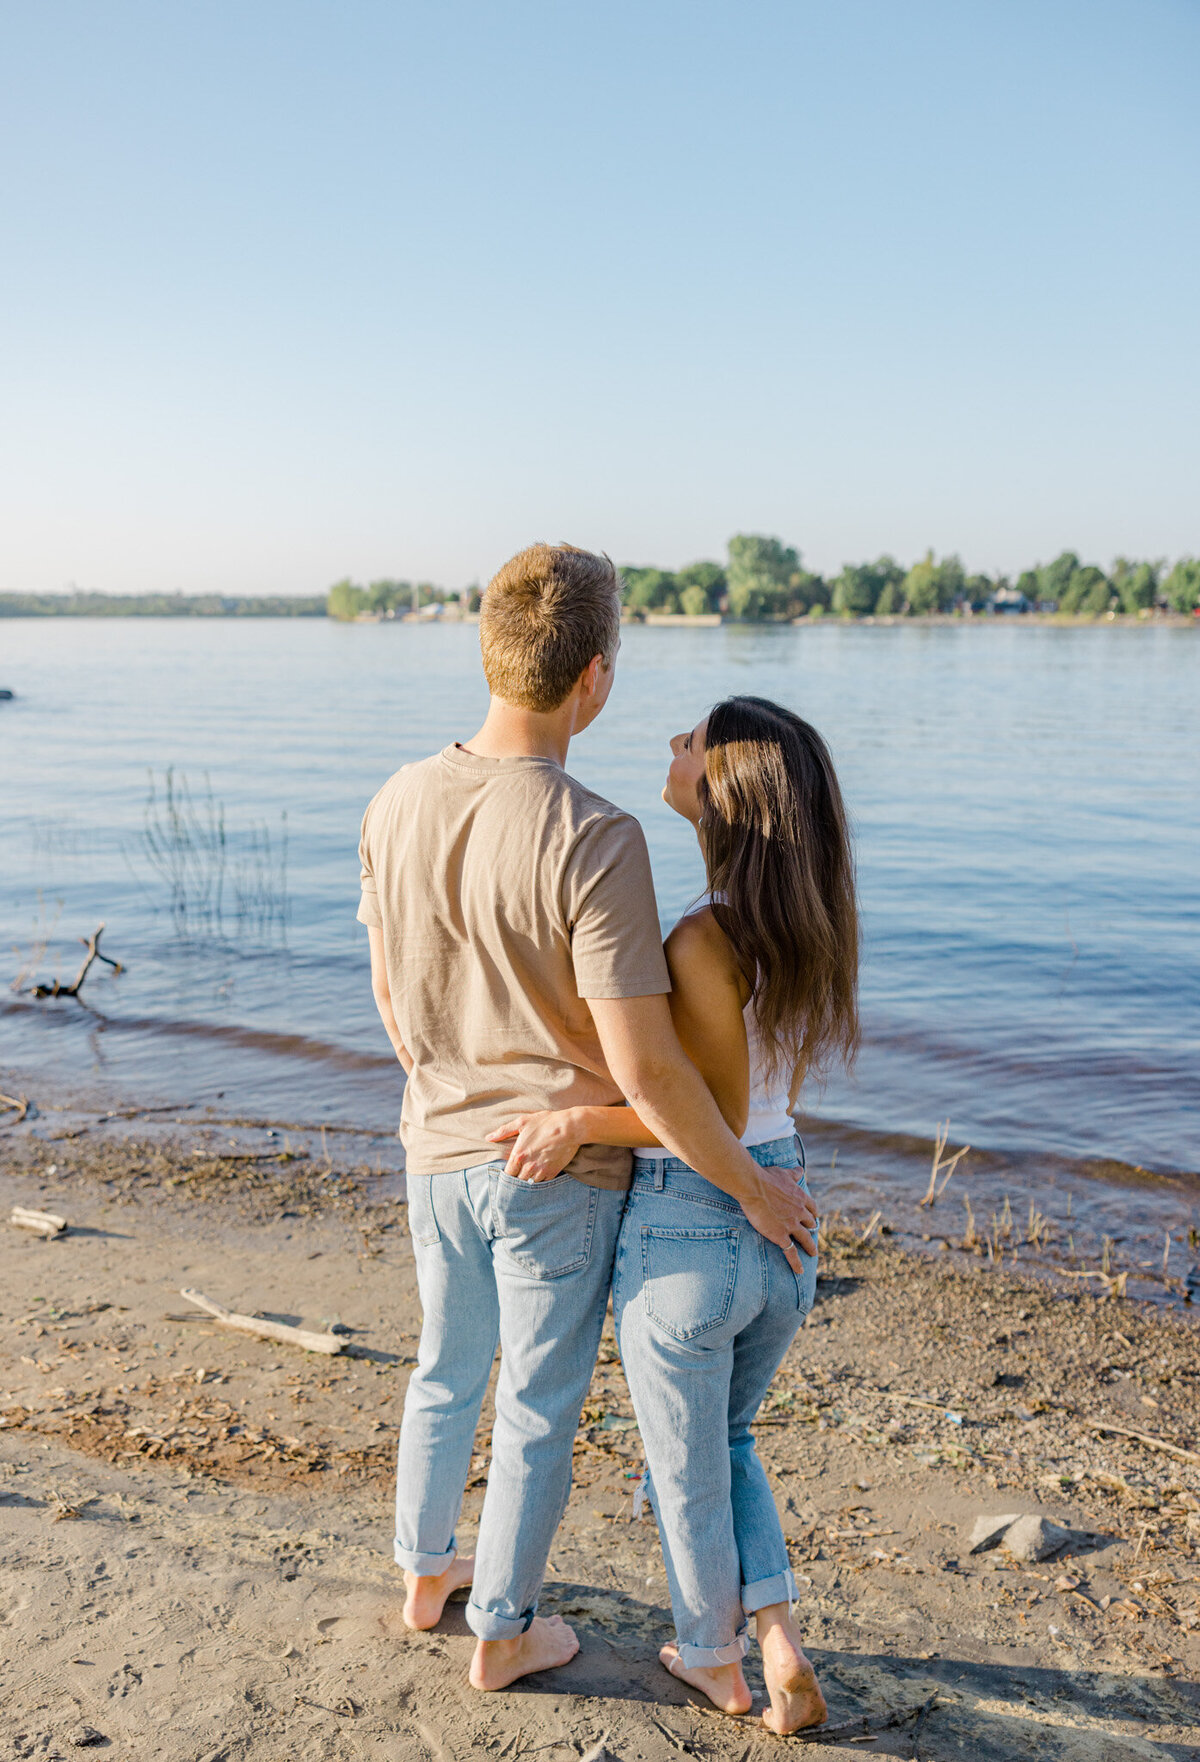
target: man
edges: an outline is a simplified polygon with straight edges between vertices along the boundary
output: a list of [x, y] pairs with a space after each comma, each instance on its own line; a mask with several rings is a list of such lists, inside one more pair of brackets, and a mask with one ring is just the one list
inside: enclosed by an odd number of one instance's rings
[[[405, 1571], [407, 1624], [432, 1628], [454, 1588], [473, 1584], [466, 1617], [478, 1640], [469, 1675], [476, 1689], [499, 1689], [524, 1674], [567, 1663], [579, 1646], [569, 1626], [534, 1614], [550, 1546], [569, 1497], [573, 1440], [602, 1330], [631, 1153], [585, 1144], [557, 1180], [538, 1182], [509, 1175], [486, 1136], [518, 1111], [631, 1101], [666, 1146], [739, 1201], [754, 1225], [800, 1265], [793, 1237], [812, 1253], [813, 1206], [784, 1171], [759, 1168], [736, 1141], [670, 1025], [667, 978], [646, 846], [637, 822], [567, 776], [568, 743], [600, 714], [611, 689], [619, 640], [619, 584], [610, 560], [566, 545], [533, 545], [499, 570], [483, 599], [479, 634], [491, 708], [474, 738], [397, 772], [370, 803], [363, 822], [361, 919], [369, 929], [373, 994], [407, 1079], [402, 1116], [410, 1223], [424, 1318], [418, 1361], [407, 1392], [398, 1453], [395, 1558]], [[454, 1536], [483, 1398], [498, 1342], [502, 1349], [490, 1470], [475, 1560], [457, 1558]]]

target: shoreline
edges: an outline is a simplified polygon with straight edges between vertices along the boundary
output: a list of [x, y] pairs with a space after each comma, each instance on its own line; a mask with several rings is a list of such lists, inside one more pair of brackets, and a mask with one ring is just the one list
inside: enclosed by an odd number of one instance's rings
[[[903, 1131], [884, 1132], [801, 1112], [798, 1125], [806, 1146], [811, 1181], [826, 1217], [857, 1219], [856, 1226], [917, 1254], [1027, 1271], [1057, 1289], [1083, 1284], [1200, 1319], [1200, 1173], [1176, 1170], [1157, 1171], [1111, 1158], [1070, 1156], [1042, 1150], [968, 1149], [947, 1180], [944, 1169], [962, 1145], [952, 1140], [942, 1153], [933, 1200], [928, 1189], [936, 1148], [932, 1141]], [[145, 1136], [167, 1157], [212, 1157], [223, 1139], [242, 1157], [269, 1162], [282, 1151], [281, 1169], [314, 1159], [355, 1169], [364, 1163], [391, 1183], [388, 1195], [402, 1199], [405, 1159], [395, 1126], [254, 1105], [253, 1089], [168, 1100], [160, 1093], [131, 1093], [127, 1084], [33, 1083], [30, 1074], [0, 1065], [0, 1090], [11, 1105], [0, 1107], [0, 1165], [34, 1166], [74, 1156], [119, 1164], [124, 1141]]]
[[[686, 1746], [727, 1762], [766, 1762], [779, 1744], [751, 1721], [718, 1720], [657, 1666], [656, 1647], [671, 1631], [653, 1521], [629, 1515], [640, 1443], [608, 1330], [575, 1443], [575, 1486], [541, 1602], [576, 1625], [583, 1650], [562, 1675], [481, 1700], [463, 1685], [471, 1641], [457, 1609], [435, 1634], [400, 1628], [388, 1513], [396, 1428], [420, 1320], [397, 1175], [377, 1168], [369, 1139], [195, 1121], [174, 1109], [47, 1141], [0, 1132], [6, 1200], [60, 1211], [72, 1228], [50, 1243], [7, 1227], [0, 1235], [1, 1305], [17, 1342], [0, 1423], [1, 1579], [19, 1602], [23, 1646], [6, 1657], [0, 1730], [62, 1745], [73, 1723], [175, 1762], [227, 1755], [241, 1762], [317, 1762], [332, 1754], [441, 1757], [607, 1741], [613, 1754], [669, 1762]], [[1072, 1284], [1052, 1288], [1025, 1266], [903, 1246], [853, 1211], [825, 1222], [817, 1309], [789, 1353], [755, 1428], [799, 1578], [801, 1616], [836, 1722], [935, 1700], [920, 1736], [926, 1762], [1001, 1762], [1033, 1745], [1051, 1762], [1151, 1754], [1146, 1745], [1200, 1742], [1200, 1452], [1196, 1334], [1186, 1315]], [[185, 1283], [234, 1308], [347, 1332], [348, 1352], [329, 1359], [226, 1330], [179, 1298]], [[1001, 1550], [971, 1555], [970, 1532], [981, 1515], [1031, 1511], [1088, 1534], [1048, 1562], [1021, 1565]], [[459, 1538], [469, 1548], [486, 1478], [491, 1407], [485, 1407]], [[904, 1735], [868, 1748], [867, 1754], [910, 1754]]]

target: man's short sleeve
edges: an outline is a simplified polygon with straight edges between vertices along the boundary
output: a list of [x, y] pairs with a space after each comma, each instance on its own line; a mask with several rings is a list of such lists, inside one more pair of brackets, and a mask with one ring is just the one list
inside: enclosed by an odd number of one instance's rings
[[361, 897], [356, 917], [358, 921], [369, 927], [383, 927], [375, 879], [368, 846], [367, 827], [369, 808], [363, 822], [359, 846]]
[[663, 948], [648, 852], [640, 825], [623, 813], [598, 820], [581, 834], [571, 853], [563, 880], [562, 901], [571, 935], [572, 958], [578, 995], [583, 999], [615, 999], [668, 993], [671, 988]]

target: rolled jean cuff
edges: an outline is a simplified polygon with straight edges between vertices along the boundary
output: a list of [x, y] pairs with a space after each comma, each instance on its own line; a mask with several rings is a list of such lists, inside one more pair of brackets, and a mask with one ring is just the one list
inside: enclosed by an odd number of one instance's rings
[[782, 1572], [743, 1587], [741, 1593], [742, 1607], [747, 1616], [762, 1608], [785, 1602], [790, 1605], [797, 1600], [797, 1586], [791, 1569], [787, 1568]]
[[418, 1576], [437, 1576], [446, 1570], [456, 1557], [456, 1550], [453, 1541], [449, 1550], [443, 1554], [424, 1553], [403, 1548], [398, 1541], [394, 1541], [394, 1562], [403, 1569]]
[[533, 1622], [536, 1611], [531, 1609], [521, 1616], [512, 1617], [493, 1612], [468, 1601], [465, 1613], [468, 1625], [478, 1638], [485, 1641], [494, 1641], [518, 1637], [527, 1630]]
[[713, 1667], [737, 1663], [745, 1656], [749, 1644], [748, 1637], [743, 1629], [729, 1644], [716, 1647], [702, 1647], [677, 1641], [679, 1660], [684, 1668], [696, 1668]]

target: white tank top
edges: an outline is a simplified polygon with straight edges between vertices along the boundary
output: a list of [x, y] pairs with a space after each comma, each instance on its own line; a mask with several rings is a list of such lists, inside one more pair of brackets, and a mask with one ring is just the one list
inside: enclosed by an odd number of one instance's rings
[[[774, 1084], [769, 1083], [751, 999], [743, 1011], [749, 1049], [749, 1107], [746, 1127], [740, 1139], [743, 1146], [749, 1147], [792, 1136], [796, 1131], [794, 1119], [788, 1111], [788, 1095], [786, 1087], [778, 1078]], [[660, 1146], [636, 1149], [635, 1154], [643, 1158], [664, 1159], [675, 1154]], [[704, 910], [712, 902], [706, 898], [685, 914], [685, 918]]]

